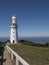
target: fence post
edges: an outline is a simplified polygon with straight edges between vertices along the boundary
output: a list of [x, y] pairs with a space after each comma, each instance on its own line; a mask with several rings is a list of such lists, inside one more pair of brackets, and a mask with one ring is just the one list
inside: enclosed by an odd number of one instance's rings
[[13, 61], [13, 52], [11, 52], [11, 58]]
[[17, 57], [16, 58], [16, 65], [19, 65], [19, 61]]

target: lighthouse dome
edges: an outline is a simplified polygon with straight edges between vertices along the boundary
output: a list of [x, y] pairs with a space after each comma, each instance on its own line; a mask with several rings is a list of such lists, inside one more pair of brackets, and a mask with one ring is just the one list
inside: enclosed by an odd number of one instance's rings
[[14, 17], [13, 15], [11, 19], [16, 19], [15, 15]]

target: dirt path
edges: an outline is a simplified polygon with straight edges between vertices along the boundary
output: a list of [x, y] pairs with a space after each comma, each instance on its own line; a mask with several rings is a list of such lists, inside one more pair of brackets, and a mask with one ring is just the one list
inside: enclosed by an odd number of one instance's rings
[[9, 54], [6, 48], [5, 47], [4, 54], [4, 58], [3, 56], [4, 60], [3, 65], [12, 65]]

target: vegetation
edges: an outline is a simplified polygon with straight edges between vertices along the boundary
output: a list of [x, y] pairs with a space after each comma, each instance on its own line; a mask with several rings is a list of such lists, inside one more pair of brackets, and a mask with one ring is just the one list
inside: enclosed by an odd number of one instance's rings
[[5, 46], [7, 44], [4, 42], [0, 42], [0, 46]]
[[33, 42], [28, 41], [24, 40], [21, 40], [18, 42], [24, 45], [35, 46], [45, 47], [49, 47], [49, 43], [42, 44]]
[[[15, 45], [10, 45], [11, 48], [17, 53], [24, 59], [31, 65], [49, 65], [49, 43], [42, 44], [38, 43], [36, 43], [24, 40], [20, 40], [19, 43], [21, 44]], [[12, 64], [15, 63], [15, 57], [13, 61], [12, 62], [14, 63], [11, 64], [15, 65], [16, 64]], [[20, 63], [20, 65], [21, 65], [21, 64]]]
[[10, 45], [11, 48], [17, 53], [25, 60], [31, 65], [49, 65], [49, 47], [42, 47], [34, 46], [30, 46], [21, 44], [19, 45]]

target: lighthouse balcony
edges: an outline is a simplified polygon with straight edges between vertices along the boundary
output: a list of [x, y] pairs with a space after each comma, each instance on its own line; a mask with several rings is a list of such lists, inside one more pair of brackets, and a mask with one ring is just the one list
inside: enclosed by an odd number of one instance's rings
[[10, 27], [16, 27], [16, 24], [13, 23]]
[[17, 25], [13, 23], [10, 27], [19, 27]]

